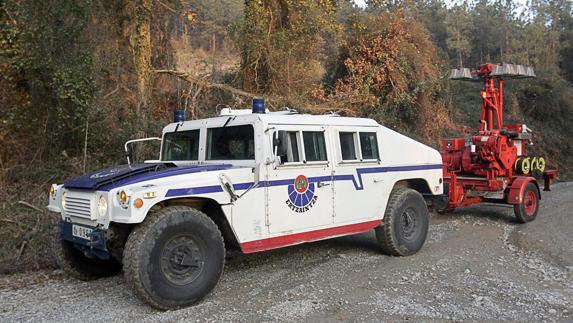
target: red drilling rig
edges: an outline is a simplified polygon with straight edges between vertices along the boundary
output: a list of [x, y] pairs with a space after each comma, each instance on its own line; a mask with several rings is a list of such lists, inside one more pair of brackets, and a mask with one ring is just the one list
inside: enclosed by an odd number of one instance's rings
[[443, 160], [444, 190], [447, 196], [437, 209], [442, 212], [450, 211], [455, 208], [485, 202], [509, 204], [514, 206], [515, 215], [518, 221], [523, 223], [531, 221], [537, 216], [541, 195], [537, 179], [544, 179], [544, 190], [548, 192], [552, 180], [557, 177], [557, 170], [546, 170], [546, 160], [542, 157], [528, 157], [526, 148], [533, 143], [533, 132], [523, 124], [503, 125], [503, 91], [504, 79], [535, 78], [532, 67], [508, 64], [497, 65], [484, 63], [479, 70], [471, 71], [467, 68], [453, 69], [450, 78], [454, 80], [466, 80], [484, 82], [484, 89], [480, 92], [482, 100], [482, 107], [479, 131], [464, 130], [464, 138], [441, 139], [441, 151]]

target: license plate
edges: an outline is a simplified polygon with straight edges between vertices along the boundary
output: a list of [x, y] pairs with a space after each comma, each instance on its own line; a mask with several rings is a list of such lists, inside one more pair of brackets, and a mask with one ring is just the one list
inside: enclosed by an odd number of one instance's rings
[[90, 236], [93, 230], [93, 229], [77, 225], [72, 225], [72, 235], [79, 238], [83, 239], [90, 240]]

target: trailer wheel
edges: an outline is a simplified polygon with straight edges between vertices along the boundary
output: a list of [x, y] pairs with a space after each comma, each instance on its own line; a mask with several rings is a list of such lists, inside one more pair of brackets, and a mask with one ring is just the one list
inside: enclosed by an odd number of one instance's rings
[[526, 223], [532, 221], [536, 218], [538, 212], [539, 206], [539, 191], [535, 184], [529, 182], [526, 186], [523, 193], [522, 199], [522, 203], [514, 205], [514, 212], [517, 220], [521, 223]]
[[384, 253], [395, 256], [406, 256], [414, 254], [422, 248], [427, 236], [429, 224], [429, 216], [426, 204], [421, 194], [414, 190], [406, 188], [399, 188], [392, 191], [387, 206], [382, 224], [375, 229], [376, 237], [381, 248]]
[[53, 241], [52, 248], [56, 263], [64, 272], [73, 277], [80, 280], [87, 281], [114, 275], [121, 271], [121, 265], [117, 260], [113, 259], [104, 260], [86, 257], [83, 252], [75, 248], [71, 242], [63, 240], [58, 237], [54, 237]]
[[194, 304], [201, 300], [215, 287], [221, 276], [223, 270], [225, 254], [224, 241], [216, 224], [206, 215], [200, 211], [189, 207], [179, 206], [171, 206], [148, 215], [145, 221], [133, 230], [129, 237], [125, 247], [124, 256], [124, 273], [126, 280], [138, 298], [153, 307], [164, 310], [180, 308]]

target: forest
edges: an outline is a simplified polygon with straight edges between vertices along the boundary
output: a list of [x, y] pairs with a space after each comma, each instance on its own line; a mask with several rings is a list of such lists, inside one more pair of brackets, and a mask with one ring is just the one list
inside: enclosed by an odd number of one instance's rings
[[[215, 116], [222, 107], [249, 108], [253, 96], [265, 97], [271, 110], [289, 107], [305, 113], [320, 114], [334, 112], [341, 115], [367, 117], [437, 148], [440, 136], [459, 134], [463, 126], [476, 127], [480, 111], [480, 84], [448, 81], [450, 68], [463, 67], [477, 68], [482, 63], [513, 63], [533, 66], [538, 78], [531, 80], [513, 80], [506, 83], [506, 121], [524, 122], [538, 134], [534, 154], [545, 156], [566, 181], [573, 173], [573, 62], [573, 12], [570, 0], [529, 0], [526, 5], [507, 0], [444, 1], [440, 0], [399, 1], [369, 0], [363, 8], [348, 0], [142, 0], [132, 1], [64, 0], [0, 0], [0, 273], [54, 266], [49, 253], [53, 218], [45, 209], [50, 184], [97, 168], [124, 163], [123, 143], [129, 139], [158, 135], [177, 109], [185, 109], [190, 119]], [[139, 158], [157, 155], [157, 150], [141, 149]]]

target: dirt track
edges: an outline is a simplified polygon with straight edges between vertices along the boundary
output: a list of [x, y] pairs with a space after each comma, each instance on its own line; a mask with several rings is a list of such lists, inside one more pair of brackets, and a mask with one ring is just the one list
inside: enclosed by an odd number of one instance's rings
[[252, 255], [231, 255], [227, 261], [225, 274], [214, 292], [198, 306], [171, 312], [155, 311], [135, 299], [125, 285], [121, 276], [90, 282], [80, 282], [56, 273], [25, 274], [0, 278], [0, 321], [175, 321], [372, 321], [405, 319], [420, 320], [462, 320], [573, 321], [573, 182], [555, 185], [554, 191], [543, 195], [542, 207], [537, 221], [522, 226], [514, 222], [511, 209], [500, 206], [485, 206], [470, 208], [448, 215], [433, 215], [428, 240], [421, 252], [411, 257], [395, 258], [379, 254], [373, 234], [356, 235]]

